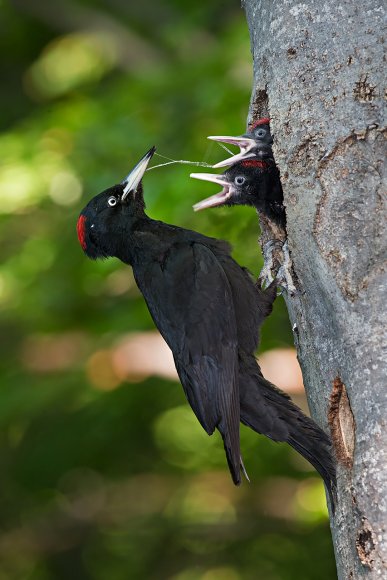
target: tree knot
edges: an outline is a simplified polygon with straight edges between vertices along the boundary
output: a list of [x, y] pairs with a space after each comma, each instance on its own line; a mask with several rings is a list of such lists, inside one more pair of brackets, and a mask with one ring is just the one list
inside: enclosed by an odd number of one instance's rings
[[371, 570], [373, 568], [374, 560], [373, 556], [375, 551], [375, 547], [374, 534], [367, 518], [363, 517], [362, 520], [362, 525], [358, 532], [356, 540], [356, 547], [359, 558], [361, 562], [364, 566], [368, 566]]
[[329, 403], [328, 418], [328, 422], [330, 427], [333, 445], [337, 459], [341, 463], [348, 468], [352, 468], [355, 439], [355, 423], [345, 385], [338, 375], [334, 380]]

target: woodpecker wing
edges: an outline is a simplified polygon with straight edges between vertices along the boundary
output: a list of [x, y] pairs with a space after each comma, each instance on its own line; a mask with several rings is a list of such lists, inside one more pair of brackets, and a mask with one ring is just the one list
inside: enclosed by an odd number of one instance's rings
[[188, 401], [204, 429], [211, 435], [216, 427], [221, 432], [230, 469], [235, 484], [240, 484], [239, 401], [238, 374], [237, 330], [232, 291], [226, 275], [218, 259], [210, 249], [201, 243], [184, 242], [173, 245], [167, 255], [143, 268], [133, 268], [136, 280], [145, 298], [154, 321], [173, 352], [176, 367]]

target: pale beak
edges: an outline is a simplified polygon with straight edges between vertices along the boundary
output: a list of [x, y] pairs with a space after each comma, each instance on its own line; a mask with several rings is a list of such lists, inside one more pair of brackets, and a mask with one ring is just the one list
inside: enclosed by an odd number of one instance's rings
[[224, 176], [215, 174], [201, 173], [191, 173], [190, 177], [197, 179], [213, 182], [218, 184], [223, 187], [222, 191], [214, 195], [199, 202], [193, 206], [194, 211], [199, 211], [211, 207], [222, 205], [232, 196], [233, 192], [230, 183], [224, 179]]
[[150, 161], [157, 147], [153, 146], [141, 159], [138, 163], [121, 183], [124, 187], [123, 193], [121, 199], [122, 202], [127, 198], [128, 194], [132, 191], [136, 192], [137, 188], [140, 183]]
[[218, 168], [227, 166], [232, 165], [241, 161], [247, 159], [251, 158], [255, 156], [254, 149], [258, 146], [255, 140], [251, 138], [244, 136], [237, 137], [229, 136], [209, 136], [208, 139], [212, 140], [226, 143], [236, 145], [240, 148], [240, 153], [218, 163], [212, 166], [215, 168]]

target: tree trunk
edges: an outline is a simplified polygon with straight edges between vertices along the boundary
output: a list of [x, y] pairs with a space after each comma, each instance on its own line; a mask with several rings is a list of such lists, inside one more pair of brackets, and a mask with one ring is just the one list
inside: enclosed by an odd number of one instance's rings
[[376, 0], [359, 3], [354, 0], [297, 1], [245, 0], [254, 61], [254, 84], [249, 121], [269, 114], [275, 141], [274, 151], [281, 173], [288, 221], [287, 230], [295, 277], [300, 293], [286, 299], [312, 415], [323, 428], [330, 429], [338, 462], [338, 504], [331, 525], [339, 579], [387, 578], [387, 512], [386, 337], [387, 322], [386, 229], [387, 220], [386, 193], [382, 191], [383, 132], [382, 37], [383, 4]]

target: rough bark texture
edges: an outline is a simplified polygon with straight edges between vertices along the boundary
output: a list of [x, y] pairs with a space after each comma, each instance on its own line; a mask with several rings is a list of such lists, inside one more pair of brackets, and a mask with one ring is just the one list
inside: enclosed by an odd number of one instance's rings
[[281, 172], [288, 222], [287, 230], [294, 271], [301, 294], [286, 298], [312, 415], [324, 429], [331, 431], [338, 460], [338, 507], [331, 523], [339, 579], [387, 578], [387, 502], [386, 331], [387, 327], [386, 226], [387, 221], [386, 192], [382, 190], [383, 126], [382, 24], [384, 16], [382, 2], [375, 0], [360, 3], [353, 0], [297, 1], [245, 0], [245, 8], [251, 36], [255, 78], [249, 121], [269, 114], [275, 139], [275, 156]]

